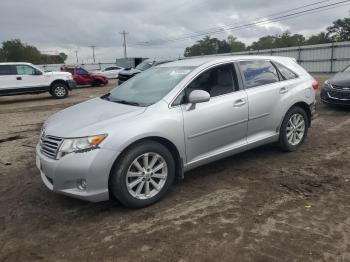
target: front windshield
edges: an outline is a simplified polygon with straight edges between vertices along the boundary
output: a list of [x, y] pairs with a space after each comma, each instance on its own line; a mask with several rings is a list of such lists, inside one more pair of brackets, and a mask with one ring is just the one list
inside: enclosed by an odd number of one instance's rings
[[144, 71], [150, 68], [150, 66], [151, 68], [153, 63], [149, 61], [145, 61], [141, 63], [137, 66], [136, 65], [136, 69], [143, 71]]
[[163, 98], [167, 94], [187, 75], [195, 68], [192, 67], [155, 67], [139, 74], [125, 82], [121, 85], [110, 92], [109, 96], [105, 97], [105, 99], [115, 102], [123, 103], [138, 106], [148, 106], [157, 102]]

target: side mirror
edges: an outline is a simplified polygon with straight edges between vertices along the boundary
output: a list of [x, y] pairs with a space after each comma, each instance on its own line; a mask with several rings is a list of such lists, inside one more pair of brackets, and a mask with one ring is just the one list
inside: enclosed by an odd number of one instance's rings
[[44, 74], [40, 71], [39, 70], [35, 70], [35, 75], [41, 75]]
[[188, 101], [188, 102], [193, 104], [206, 102], [210, 100], [210, 94], [207, 92], [203, 90], [194, 90], [189, 94]]

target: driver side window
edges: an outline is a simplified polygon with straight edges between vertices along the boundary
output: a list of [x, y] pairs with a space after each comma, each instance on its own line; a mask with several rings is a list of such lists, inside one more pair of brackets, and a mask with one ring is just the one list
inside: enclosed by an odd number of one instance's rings
[[80, 75], [88, 75], [88, 73], [85, 69], [81, 68], [77, 68], [77, 74]]
[[211, 98], [231, 93], [238, 89], [238, 87], [234, 71], [233, 63], [228, 64], [220, 65], [209, 69], [202, 73], [197, 77], [186, 87], [186, 92], [187, 97], [191, 91], [195, 90], [203, 90], [209, 93]]

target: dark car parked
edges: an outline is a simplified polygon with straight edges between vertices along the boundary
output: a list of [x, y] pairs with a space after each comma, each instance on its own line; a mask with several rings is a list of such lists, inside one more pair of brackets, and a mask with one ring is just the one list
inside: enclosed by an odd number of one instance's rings
[[166, 63], [171, 62], [170, 60], [159, 61], [145, 60], [134, 68], [127, 68], [120, 71], [118, 75], [118, 83], [119, 85], [136, 75], [154, 66]]
[[341, 72], [338, 73], [330, 79], [326, 81], [322, 89], [321, 90], [321, 101], [327, 104], [342, 105], [350, 106], [350, 67], [349, 65], [346, 69]]

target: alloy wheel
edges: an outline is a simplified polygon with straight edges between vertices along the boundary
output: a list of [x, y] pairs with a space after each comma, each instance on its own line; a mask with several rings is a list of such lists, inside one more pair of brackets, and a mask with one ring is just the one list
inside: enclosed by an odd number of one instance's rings
[[301, 143], [304, 137], [306, 125], [304, 117], [301, 114], [297, 113], [291, 116], [288, 122], [287, 127], [286, 134], [289, 145], [290, 143], [293, 147]]
[[164, 158], [160, 155], [156, 153], [149, 152], [145, 153], [138, 157], [133, 161], [128, 169], [126, 177], [126, 184], [128, 192], [135, 198], [140, 199], [149, 199], [153, 197], [159, 193], [164, 186], [166, 182], [168, 174], [168, 169], [167, 164]]
[[66, 91], [65, 87], [61, 86], [57, 86], [54, 90], [55, 95], [58, 97], [62, 97], [66, 95]]

